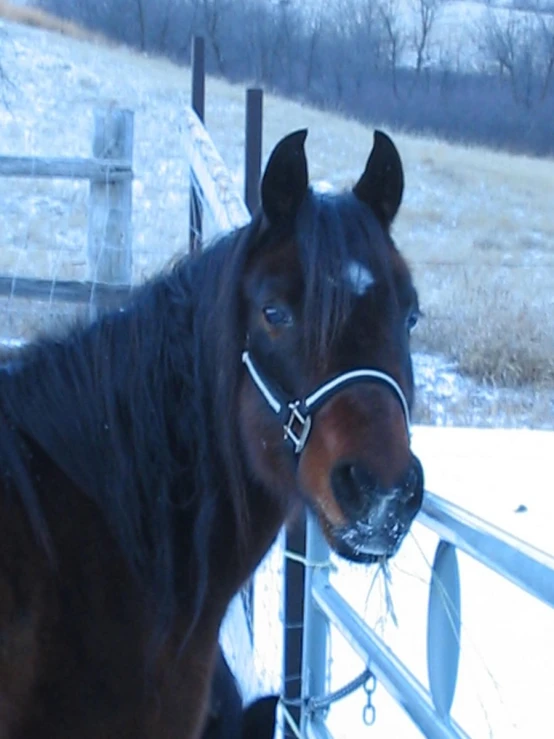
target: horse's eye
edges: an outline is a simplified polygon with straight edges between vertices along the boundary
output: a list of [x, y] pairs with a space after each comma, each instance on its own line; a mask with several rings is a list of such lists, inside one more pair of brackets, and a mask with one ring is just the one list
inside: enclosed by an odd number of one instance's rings
[[289, 326], [292, 322], [292, 315], [287, 309], [281, 306], [264, 306], [263, 311], [264, 317], [267, 323], [272, 326]]
[[406, 325], [409, 332], [413, 330], [417, 324], [420, 316], [420, 312], [417, 308], [410, 311], [406, 320]]

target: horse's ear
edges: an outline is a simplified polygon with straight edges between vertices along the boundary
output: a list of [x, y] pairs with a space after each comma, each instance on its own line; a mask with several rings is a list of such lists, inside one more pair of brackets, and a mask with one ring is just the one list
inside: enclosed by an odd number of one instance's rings
[[263, 211], [270, 224], [274, 225], [285, 224], [293, 220], [306, 193], [308, 185], [308, 172], [304, 146], [308, 130], [304, 129], [290, 134], [284, 138], [277, 144], [269, 158], [261, 183], [261, 198]]
[[401, 203], [404, 186], [404, 180], [403, 169], [399, 153], [391, 139], [384, 133], [380, 131], [374, 131], [374, 143], [364, 172], [360, 179], [353, 189], [354, 194], [363, 202], [370, 206], [383, 225], [388, 228], [394, 219]]
[[274, 739], [276, 720], [276, 710], [279, 699], [278, 696], [268, 696], [257, 700], [245, 709], [243, 717], [243, 722], [241, 739]]

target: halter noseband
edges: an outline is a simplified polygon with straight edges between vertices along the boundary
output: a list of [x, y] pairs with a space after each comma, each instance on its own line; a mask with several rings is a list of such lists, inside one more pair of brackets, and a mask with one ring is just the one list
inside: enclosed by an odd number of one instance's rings
[[291, 441], [295, 454], [300, 454], [305, 447], [311, 429], [313, 413], [332, 397], [347, 386], [361, 382], [374, 382], [383, 383], [391, 389], [400, 402], [404, 415], [409, 436], [410, 428], [410, 413], [406, 398], [400, 386], [390, 375], [375, 369], [358, 369], [345, 372], [326, 382], [304, 399], [289, 400], [280, 389], [271, 384], [256, 365], [248, 351], [242, 353], [242, 359], [253, 381], [271, 408], [282, 421], [285, 441]]

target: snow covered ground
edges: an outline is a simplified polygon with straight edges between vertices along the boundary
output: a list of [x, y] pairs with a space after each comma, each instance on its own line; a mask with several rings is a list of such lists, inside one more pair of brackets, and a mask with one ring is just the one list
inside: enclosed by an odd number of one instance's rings
[[[554, 612], [461, 553], [459, 557], [462, 586], [461, 662], [453, 716], [472, 738], [519, 739], [545, 739], [553, 735], [550, 711], [554, 677]], [[467, 509], [554, 556], [554, 490], [551, 460], [554, 453], [554, 432], [422, 427], [414, 428], [414, 449], [426, 467], [426, 488]], [[340, 571], [331, 577], [333, 584], [402, 659], [426, 687], [426, 615], [430, 565], [439, 538], [417, 523], [391, 566], [392, 578], [391, 596], [398, 626], [387, 612], [381, 578], [374, 583], [374, 569], [351, 565], [335, 559]], [[247, 673], [243, 659], [237, 666], [240, 677], [244, 680], [247, 699], [261, 690], [279, 689], [283, 627], [278, 615], [280, 608], [279, 573], [282, 553], [277, 545], [258, 575], [255, 608], [255, 667]], [[336, 739], [419, 737], [419, 732], [379, 685], [374, 697], [377, 719], [371, 730], [363, 724], [364, 693], [360, 690], [331, 709], [327, 724]], [[363, 664], [333, 629], [331, 633], [331, 689], [341, 687], [361, 672]], [[232, 630], [242, 622], [235, 613], [226, 632], [226, 646], [240, 654], [239, 641], [245, 642]], [[261, 686], [254, 686], [255, 676], [261, 676]]]

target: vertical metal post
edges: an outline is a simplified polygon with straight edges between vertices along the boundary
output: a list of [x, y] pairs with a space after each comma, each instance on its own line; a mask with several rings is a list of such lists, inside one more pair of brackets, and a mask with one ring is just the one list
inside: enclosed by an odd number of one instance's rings
[[306, 707], [307, 700], [311, 697], [321, 697], [326, 691], [326, 681], [328, 646], [328, 632], [329, 626], [327, 618], [315, 604], [311, 594], [313, 574], [317, 568], [319, 578], [328, 580], [329, 570], [325, 563], [329, 563], [330, 555], [330, 549], [313, 514], [308, 512], [306, 532], [306, 556], [307, 564], [305, 570], [303, 643], [301, 681], [302, 708], [301, 717], [301, 732], [304, 737], [307, 731], [307, 724], [310, 714]]
[[[201, 121], [204, 122], [205, 110], [205, 46], [203, 37], [194, 36], [192, 54], [192, 93], [191, 104]], [[190, 204], [189, 217], [189, 251], [193, 252], [201, 248], [202, 240], [202, 204], [198, 184], [192, 170], [190, 176], [189, 200]]]
[[[251, 215], [255, 212], [259, 204], [259, 188], [261, 168], [262, 144], [262, 126], [263, 92], [261, 88], [248, 88], [246, 98], [245, 150], [245, 170], [244, 197], [245, 203]], [[243, 595], [248, 612], [249, 626], [253, 642], [254, 602], [254, 577], [252, 577], [246, 587]]]
[[[301, 696], [301, 682], [303, 635], [305, 572], [304, 564], [285, 556], [284, 577], [284, 607], [285, 613], [284, 632], [284, 692], [285, 702], [290, 713], [296, 724], [300, 726], [301, 716], [301, 709], [299, 703]], [[304, 559], [306, 548], [306, 525], [303, 513], [302, 518], [286, 535], [286, 550]], [[285, 738], [294, 737], [293, 733], [285, 726]]]
[[263, 92], [261, 88], [248, 88], [246, 102], [245, 161], [245, 202], [251, 214], [258, 208], [260, 199], [259, 194], [262, 148], [262, 126]]

